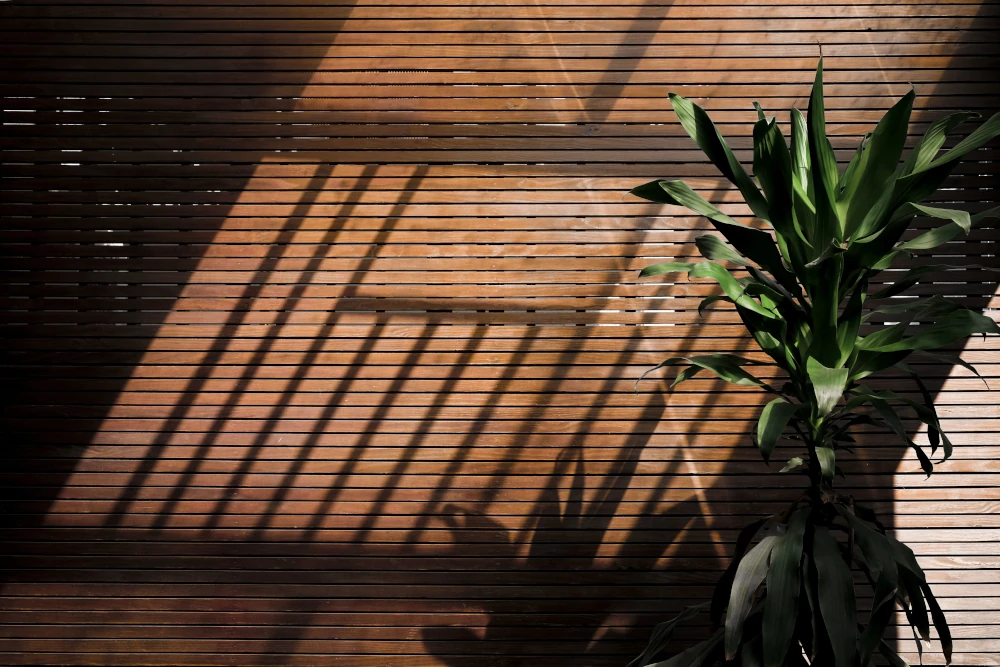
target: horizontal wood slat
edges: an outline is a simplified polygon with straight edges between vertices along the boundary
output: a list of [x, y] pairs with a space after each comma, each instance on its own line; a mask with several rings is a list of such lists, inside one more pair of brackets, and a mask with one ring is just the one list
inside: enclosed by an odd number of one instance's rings
[[[806, 108], [816, 59], [824, 53], [830, 140], [840, 163], [912, 82], [918, 92], [906, 145], [913, 146], [933, 121], [958, 108], [989, 114], [998, 108], [998, 3], [978, 0], [825, 1], [769, 0], [544, 1], [376, 0], [15, 0], [0, 4], [0, 191], [5, 223], [0, 242], [0, 379], [5, 389], [0, 460], [0, 663], [15, 665], [298, 665], [450, 667], [536, 665], [625, 665], [658, 621], [711, 593], [741, 525], [787, 506], [801, 481], [761, 462], [749, 438], [763, 395], [701, 377], [669, 392], [669, 374], [635, 382], [648, 367], [671, 355], [734, 351], [765, 363], [732, 311], [696, 309], [713, 287], [698, 281], [638, 281], [637, 270], [656, 261], [695, 257], [694, 237], [714, 231], [706, 221], [624, 195], [650, 178], [683, 178], [726, 213], [749, 223], [751, 213], [676, 123], [666, 94], [683, 93], [708, 109], [742, 161], [752, 163], [752, 100], [759, 100], [787, 132], [789, 107]], [[865, 429], [841, 487], [875, 508], [918, 555], [952, 625], [959, 665], [1000, 665], [999, 519], [1000, 348], [995, 338], [953, 345], [983, 376], [935, 359], [912, 359], [935, 398], [957, 452], [930, 480], [885, 431]], [[991, 315], [997, 312], [996, 220], [989, 220], [939, 253], [966, 268], [918, 286], [913, 293], [946, 295]], [[957, 168], [933, 201], [979, 211], [997, 205], [998, 147], [994, 142]], [[870, 384], [920, 398], [918, 386], [888, 375]], [[907, 660], [918, 660], [901, 617], [892, 629]], [[930, 444], [911, 414], [903, 422], [917, 443]], [[705, 636], [697, 623], [678, 632], [681, 643]], [[937, 223], [918, 218], [913, 235]]]

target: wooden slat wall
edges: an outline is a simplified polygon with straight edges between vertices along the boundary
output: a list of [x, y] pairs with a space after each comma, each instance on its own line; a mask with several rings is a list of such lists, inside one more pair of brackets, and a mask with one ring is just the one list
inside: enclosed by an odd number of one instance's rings
[[[804, 106], [820, 46], [827, 60], [829, 130], [841, 161], [911, 81], [918, 89], [910, 142], [950, 109], [1000, 109], [996, 2], [894, 2], [510, 0], [500, 3], [394, 0], [204, 0], [196, 4], [151, 0], [16, 0], [0, 4], [3, 377], [1, 663], [80, 665], [625, 665], [656, 621], [709, 593], [741, 525], [788, 502], [798, 481], [765, 469], [747, 438], [761, 395], [701, 379], [668, 394], [661, 379], [632, 387], [641, 370], [675, 353], [753, 350], [730, 312], [695, 313], [707, 285], [638, 283], [636, 270], [656, 260], [691, 256], [706, 222], [622, 196], [629, 188], [655, 177], [685, 178], [734, 217], [749, 213], [676, 124], [665, 93], [680, 92], [705, 105], [748, 163], [754, 98], [773, 111]], [[919, 555], [952, 623], [960, 665], [1000, 664], [999, 396], [963, 370], [920, 363], [958, 445], [956, 457], [926, 482], [909, 455], [876, 433], [847, 468], [847, 488], [877, 508]], [[996, 203], [997, 145], [962, 165], [939, 199], [979, 209]], [[923, 287], [989, 310], [997, 284], [988, 272], [970, 269], [951, 282]], [[954, 260], [995, 266], [996, 228], [992, 223], [947, 247]], [[977, 339], [964, 355], [999, 390], [998, 341]]]

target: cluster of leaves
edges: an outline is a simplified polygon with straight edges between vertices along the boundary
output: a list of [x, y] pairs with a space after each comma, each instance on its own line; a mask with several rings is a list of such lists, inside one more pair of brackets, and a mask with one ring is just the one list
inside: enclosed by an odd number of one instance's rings
[[[854, 445], [853, 426], [870, 425], [890, 430], [914, 449], [925, 473], [933, 472], [931, 457], [940, 449], [945, 460], [953, 452], [927, 389], [905, 360], [916, 353], [972, 368], [963, 361], [932, 352], [976, 333], [1000, 333], [994, 320], [942, 296], [910, 297], [905, 292], [941, 271], [974, 267], [911, 262], [912, 268], [891, 270], [895, 261], [944, 245], [1000, 211], [1000, 206], [977, 214], [921, 204], [939, 189], [962, 157], [1000, 135], [1000, 114], [996, 114], [948, 150], [942, 150], [950, 131], [979, 115], [961, 111], [933, 123], [906, 159], [901, 161], [914, 94], [906, 94], [863, 140], [844, 171], [840, 172], [825, 130], [822, 64], [820, 60], [806, 116], [792, 109], [790, 146], [774, 118], [768, 119], [756, 102], [758, 118], [753, 130], [753, 179], [741, 165], [703, 109], [673, 93], [669, 98], [683, 127], [721, 172], [738, 188], [754, 216], [771, 229], [744, 225], [723, 213], [681, 181], [654, 181], [631, 190], [635, 195], [654, 202], [682, 206], [708, 219], [721, 236], [706, 234], [695, 239], [704, 262], [656, 264], [641, 271], [642, 277], [681, 273], [717, 282], [723, 293], [703, 299], [698, 312], [718, 302], [731, 303], [754, 340], [787, 378], [776, 387], [751, 374], [753, 360], [729, 354], [669, 358], [653, 369], [681, 365], [672, 387], [705, 371], [734, 384], [759, 386], [776, 397], [762, 409], [757, 426], [757, 445], [767, 461], [786, 430], [802, 449], [783, 469], [801, 468], [809, 479], [808, 493], [785, 514], [757, 522], [742, 533], [735, 559], [719, 585], [712, 604], [712, 620], [726, 624], [712, 639], [657, 665], [675, 667], [711, 664], [722, 659], [769, 667], [803, 663], [803, 654], [814, 658], [807, 664], [866, 667], [877, 649], [893, 664], [904, 664], [881, 639], [897, 602], [903, 607], [919, 637], [928, 638], [928, 608], [950, 661], [947, 625], [910, 550], [887, 535], [873, 514], [832, 491], [838, 454]], [[880, 372], [906, 373], [917, 385], [922, 401], [864, 384], [866, 378]], [[857, 564], [876, 592], [867, 626], [858, 625], [851, 571]], [[908, 408], [929, 428], [930, 455], [908, 437], [900, 412]], [[662, 641], [673, 625], [659, 627], [647, 649], [633, 664], [645, 665], [662, 652]], [[906, 233], [917, 217], [941, 220], [942, 225], [915, 236]]]

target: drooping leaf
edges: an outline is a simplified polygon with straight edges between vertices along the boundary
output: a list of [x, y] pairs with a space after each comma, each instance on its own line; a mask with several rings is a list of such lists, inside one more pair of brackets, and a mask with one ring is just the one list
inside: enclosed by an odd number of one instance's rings
[[768, 561], [775, 546], [781, 538], [771, 535], [763, 538], [740, 562], [732, 584], [725, 626], [725, 654], [727, 660], [731, 660], [737, 653], [743, 632], [743, 625], [750, 610], [755, 592], [763, 581], [768, 572]]
[[823, 417], [831, 412], [845, 391], [849, 373], [848, 368], [828, 368], [811, 356], [806, 365], [808, 375], [813, 388], [818, 416]]
[[[899, 568], [900, 586], [906, 590], [910, 605], [906, 610], [907, 619], [917, 632], [918, 636], [926, 642], [930, 642], [930, 622], [924, 600], [923, 594], [920, 588], [920, 580], [906, 568]], [[918, 640], [918, 652], [922, 649]]]
[[857, 632], [856, 605], [852, 575], [843, 558], [837, 541], [824, 526], [817, 524], [814, 528], [813, 541], [813, 561], [817, 574], [819, 604], [835, 657], [834, 667], [853, 667]]
[[711, 664], [714, 657], [722, 643], [723, 637], [721, 630], [708, 639], [696, 645], [669, 659], [649, 665], [648, 667], [700, 667]]
[[[909, 252], [936, 248], [958, 237], [964, 230], [961, 224], [957, 221], [953, 221], [919, 236], [906, 242], [899, 243], [894, 247], [898, 250]], [[1000, 205], [971, 216], [969, 222], [970, 227], [976, 227], [982, 220], [995, 217], [1000, 217]]]
[[883, 420], [887, 423], [894, 433], [916, 452], [922, 469], [929, 477], [933, 471], [933, 465], [920, 446], [916, 445], [908, 436], [902, 423], [897, 413], [887, 401], [881, 398], [873, 397], [869, 400], [879, 413]]
[[785, 465], [779, 472], [783, 473], [791, 471], [803, 465], [804, 461], [801, 457], [794, 457], [790, 459]]
[[781, 398], [777, 398], [767, 404], [760, 414], [757, 427], [758, 446], [765, 461], [769, 460], [779, 438], [791, 419], [796, 413], [798, 406], [788, 402]]
[[643, 652], [629, 663], [626, 667], [643, 667], [651, 663], [661, 653], [665, 650], [677, 626], [682, 623], [695, 617], [700, 613], [706, 610], [708, 603], [688, 607], [677, 616], [670, 620], [659, 624], [655, 627]]
[[[769, 388], [768, 385], [744, 370], [741, 366], [753, 364], [750, 360], [734, 355], [722, 354], [713, 354], [690, 357], [672, 357], [649, 369], [642, 374], [636, 384], [651, 373], [665, 367], [687, 363], [699, 370], [703, 369], [711, 372], [720, 378], [734, 384], [747, 386], [754, 385]], [[694, 374], [683, 376], [678, 375], [670, 387], [676, 386], [690, 377]]]
[[859, 665], [868, 665], [872, 654], [881, 642], [889, 622], [895, 609], [896, 591], [897, 584], [890, 580], [890, 576], [884, 569], [877, 577], [873, 602], [868, 624], [865, 628], [858, 642]]
[[746, 202], [757, 217], [765, 220], [769, 219], [767, 203], [755, 184], [735, 156], [707, 114], [700, 106], [681, 96], [672, 93], [668, 95], [674, 111], [685, 130], [726, 178], [739, 188]]
[[742, 529], [737, 538], [733, 558], [714, 589], [710, 610], [710, 620], [715, 625], [719, 624], [729, 602], [732, 583], [742, 560], [750, 544], [763, 526], [772, 517], [767, 517], [756, 520]]
[[778, 540], [773, 549], [766, 579], [767, 595], [764, 602], [763, 629], [763, 650], [765, 667], [781, 667], [787, 654], [796, 623], [800, 585], [800, 565], [802, 556], [805, 528], [811, 508], [801, 508], [792, 514], [785, 532]]
[[946, 664], [950, 665], [952, 660], [953, 648], [953, 642], [951, 632], [944, 614], [929, 586], [926, 582], [921, 582], [920, 586], [926, 600], [933, 622], [941, 643], [943, 653], [946, 660]]

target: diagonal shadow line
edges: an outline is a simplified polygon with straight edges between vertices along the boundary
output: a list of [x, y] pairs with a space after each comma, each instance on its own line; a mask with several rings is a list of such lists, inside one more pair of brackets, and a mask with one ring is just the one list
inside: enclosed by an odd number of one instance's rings
[[[299, 362], [293, 375], [280, 400], [272, 407], [265, 423], [227, 485], [228, 491], [233, 493], [240, 488], [261, 449], [280, 422], [281, 418], [309, 371], [336, 323], [335, 308], [311, 343], [304, 358]], [[207, 436], [209, 447], [214, 441], [217, 433], [221, 431], [257, 369], [257, 365], [263, 362], [273, 343], [280, 337], [281, 329], [295, 312], [295, 307], [310, 284], [305, 280], [297, 284], [282, 304], [274, 335], [266, 339], [244, 372], [245, 380], [231, 393], [226, 409], [213, 423]], [[334, 220], [345, 220], [350, 217], [378, 168], [367, 164], [356, 187]], [[302, 273], [309, 274], [318, 269], [326, 254], [326, 246], [335, 243], [340, 230], [328, 232], [314, 250]], [[218, 500], [203, 528], [206, 533], [215, 527], [231, 500], [228, 492]], [[345, 292], [351, 292], [375, 257], [365, 259], [354, 273]], [[285, 487], [312, 448], [307, 444], [280, 486]], [[352, 369], [363, 364], [370, 347], [369, 338], [362, 349], [356, 354]], [[373, 242], [377, 245], [383, 242], [382, 234]], [[167, 506], [163, 512], [169, 514], [172, 506]], [[265, 521], [269, 513], [262, 514], [261, 521]], [[335, 410], [335, 406], [326, 408], [329, 413]], [[311, 196], [318, 197], [318, 192]]]
[[[354, 356], [354, 362], [332, 392], [331, 397], [299, 452], [290, 469], [284, 474], [278, 489], [259, 519], [253, 535], [259, 537], [287, 495], [293, 481], [307, 462], [318, 442], [325, 426], [332, 418], [378, 339], [376, 335], [368, 335], [358, 352]], [[245, 458], [239, 473], [228, 485], [231, 490], [237, 489], [257, 453], [280, 423], [281, 415], [300, 386], [313, 361], [321, 351], [326, 340], [337, 324], [337, 312], [334, 307], [318, 334], [314, 337], [305, 359], [300, 362], [292, 383], [285, 390], [285, 399], [274, 408], [261, 433], [257, 436], [253, 449]], [[395, 221], [403, 214], [412, 196], [426, 176], [428, 169], [427, 165], [419, 165], [407, 181], [398, 200], [385, 218], [385, 222], [372, 242], [375, 251], [361, 261], [353, 273], [341, 298], [354, 296], [360, 283], [377, 258], [377, 249], [387, 241], [395, 226]], [[367, 447], [365, 441], [354, 446], [349, 461], [338, 475], [311, 522], [306, 535], [315, 530], [326, 511], [336, 500], [339, 491], [350, 476]], [[435, 329], [428, 322], [407, 358], [408, 363], [403, 366], [408, 369], [414, 367]], [[228, 504], [227, 500], [219, 503], [209, 520], [208, 529], [215, 525]], [[383, 415], [388, 409], [393, 393], [386, 394], [379, 409]], [[401, 387], [406, 378], [405, 374], [392, 383]], [[348, 212], [338, 217], [347, 217]]]
[[[195, 398], [204, 388], [211, 377], [193, 377], [180, 393], [178, 400], [139, 467], [131, 476], [114, 506], [109, 512], [104, 523], [105, 529], [118, 527], [168, 445], [175, 431], [182, 423]], [[259, 285], [265, 284], [274, 266], [280, 261], [284, 243], [291, 241], [319, 192], [319, 186], [328, 179], [333, 165], [321, 165], [310, 181], [311, 188], [305, 193], [286, 222], [285, 228], [279, 233], [252, 279], [244, 288], [238, 302], [227, 316], [223, 329], [239, 327], [252, 310], [253, 301], [259, 291]], [[186, 484], [195, 473], [200, 459], [210, 447], [210, 442], [203, 442], [199, 448], [199, 455], [190, 461], [182, 477], [182, 482], [177, 484], [167, 506], [172, 507], [176, 504]], [[221, 337], [216, 337], [200, 366], [211, 367], [218, 363], [228, 347], [228, 339]], [[169, 513], [165, 510], [157, 520], [157, 526], [161, 528]], [[241, 382], [244, 389], [248, 381], [245, 377]], [[232, 396], [238, 396], [238, 390], [234, 390]], [[240, 310], [238, 306], [244, 306], [246, 310]]]

